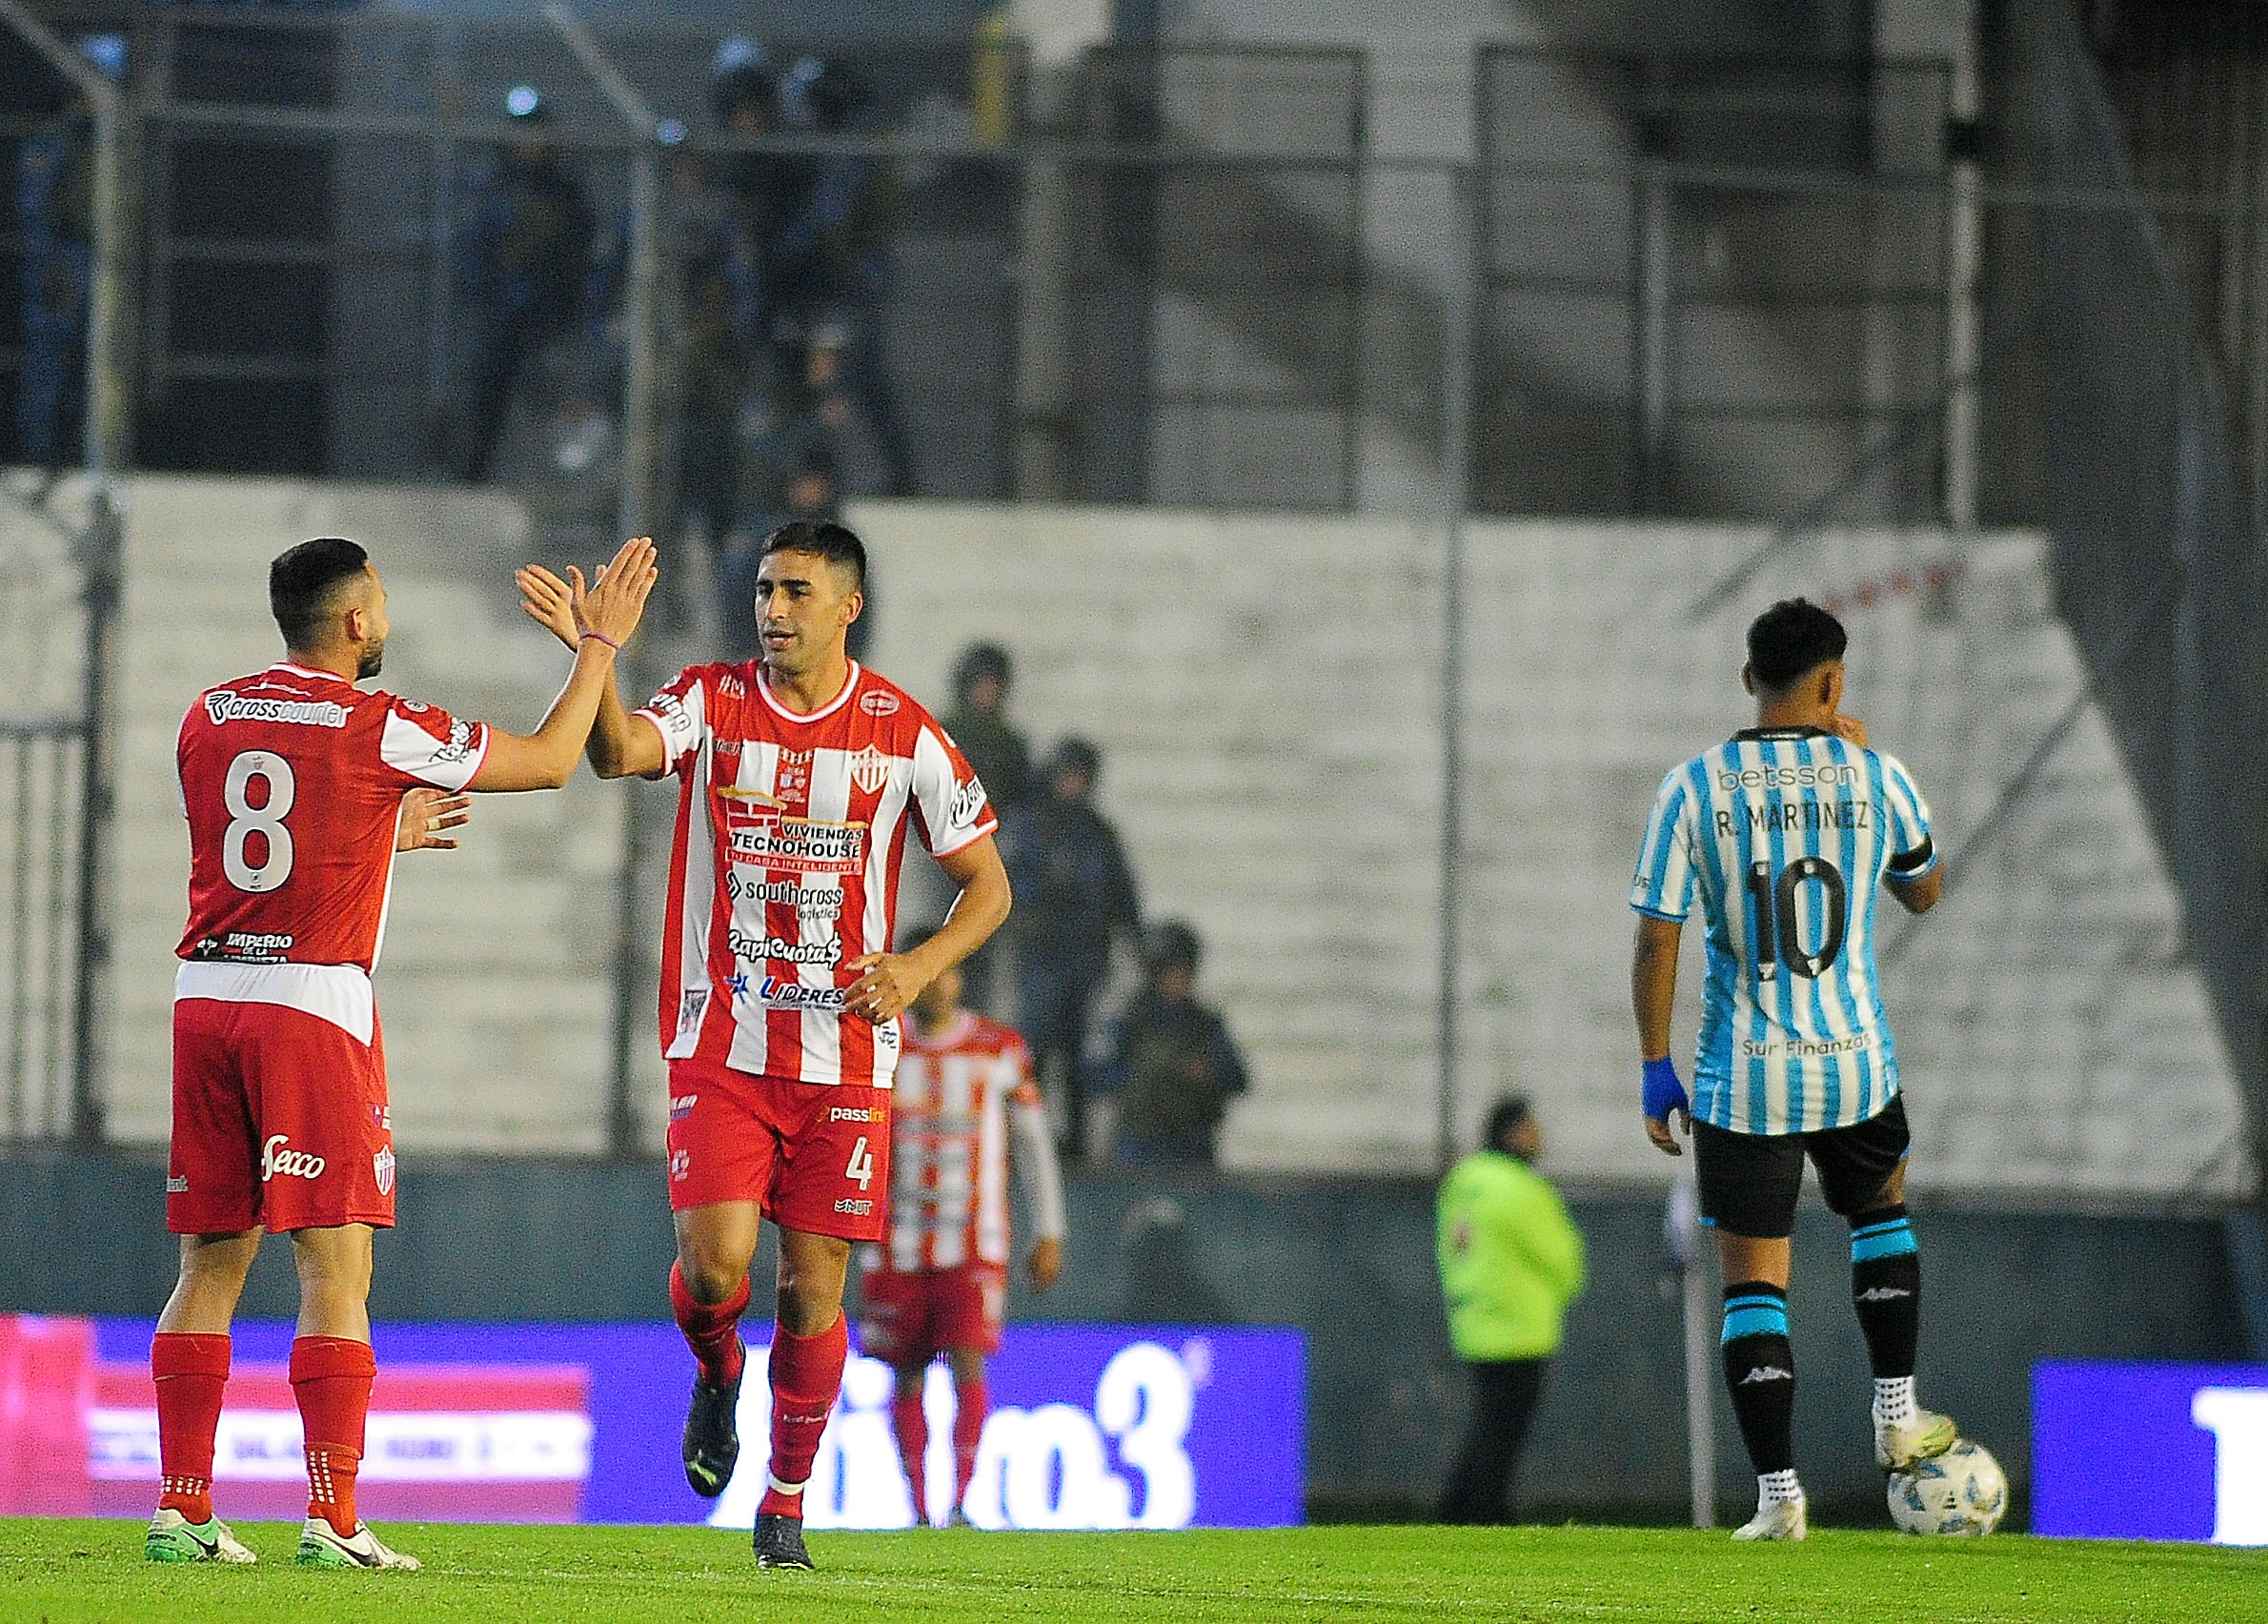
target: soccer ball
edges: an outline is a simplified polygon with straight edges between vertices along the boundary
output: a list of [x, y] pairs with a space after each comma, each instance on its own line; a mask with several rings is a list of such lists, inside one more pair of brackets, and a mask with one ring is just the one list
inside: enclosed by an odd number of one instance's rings
[[1888, 1479], [1887, 1498], [1891, 1518], [1901, 1531], [1913, 1534], [1980, 1536], [1990, 1533], [1998, 1525], [2007, 1506], [2007, 1486], [2003, 1472], [1990, 1452], [1974, 1442], [1960, 1438], [1943, 1454], [1918, 1462], [1909, 1470], [1893, 1472]]

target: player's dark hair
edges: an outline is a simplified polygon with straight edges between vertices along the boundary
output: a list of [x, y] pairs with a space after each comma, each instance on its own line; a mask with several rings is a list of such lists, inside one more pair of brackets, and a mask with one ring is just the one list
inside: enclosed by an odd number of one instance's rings
[[855, 589], [863, 592], [866, 582], [867, 563], [865, 547], [858, 536], [843, 525], [832, 521], [797, 519], [778, 526], [765, 538], [759, 558], [787, 551], [820, 557], [831, 563], [845, 566], [852, 572]]
[[1503, 1151], [1505, 1139], [1532, 1119], [1531, 1103], [1524, 1096], [1511, 1096], [1501, 1100], [1492, 1107], [1486, 1121], [1484, 1143], [1486, 1149]]
[[305, 649], [320, 639], [340, 587], [361, 576], [369, 562], [366, 550], [355, 541], [340, 537], [322, 537], [300, 542], [272, 560], [269, 588], [272, 611], [289, 649]]
[[1799, 678], [1825, 662], [1842, 659], [1849, 641], [1844, 627], [1832, 613], [1799, 596], [1775, 602], [1752, 622], [1747, 634], [1749, 668], [1759, 687], [1775, 691], [1785, 690]]

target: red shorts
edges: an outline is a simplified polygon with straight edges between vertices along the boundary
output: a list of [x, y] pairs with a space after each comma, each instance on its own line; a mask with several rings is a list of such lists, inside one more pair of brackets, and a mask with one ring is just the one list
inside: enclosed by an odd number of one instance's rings
[[381, 1032], [375, 1026], [369, 1046], [329, 1020], [279, 1005], [189, 998], [174, 1002], [172, 1147], [167, 1180], [168, 1227], [173, 1233], [226, 1234], [262, 1227], [272, 1232], [359, 1223], [387, 1228], [395, 1223], [395, 1167]]
[[986, 1357], [998, 1352], [1002, 1341], [1008, 1271], [1004, 1266], [978, 1261], [951, 1269], [899, 1273], [885, 1264], [866, 1269], [861, 1279], [860, 1345], [863, 1354], [898, 1366], [923, 1363], [951, 1349], [975, 1349]]
[[885, 1229], [889, 1183], [890, 1091], [870, 1086], [817, 1085], [742, 1072], [718, 1062], [693, 1058], [669, 1064], [668, 1177], [673, 1211], [734, 1201], [759, 1202], [763, 1215], [784, 1228], [857, 1241], [878, 1240]]

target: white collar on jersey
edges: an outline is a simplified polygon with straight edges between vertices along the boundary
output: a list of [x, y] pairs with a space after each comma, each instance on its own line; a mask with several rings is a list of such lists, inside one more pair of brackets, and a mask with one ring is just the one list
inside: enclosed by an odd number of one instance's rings
[[855, 660], [849, 662], [849, 677], [843, 687], [828, 703], [810, 713], [798, 713], [787, 708], [773, 696], [762, 661], [758, 662], [756, 687], [768, 708], [783, 720], [800, 723], [816, 722], [829, 716], [846, 702], [858, 686], [864, 672]]
[[334, 672], [301, 667], [288, 660], [277, 660], [267, 669], [271, 671], [280, 671], [310, 679], [353, 684], [345, 678]]

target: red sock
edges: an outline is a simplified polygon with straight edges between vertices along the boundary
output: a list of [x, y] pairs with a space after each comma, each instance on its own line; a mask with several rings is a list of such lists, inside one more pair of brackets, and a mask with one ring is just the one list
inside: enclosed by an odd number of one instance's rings
[[210, 1493], [216, 1433], [231, 1360], [232, 1339], [227, 1335], [159, 1333], [153, 1337], [151, 1353], [159, 1424], [162, 1477], [159, 1509], [173, 1509], [193, 1524], [209, 1521], [213, 1515]]
[[924, 1374], [909, 1384], [901, 1381], [893, 1401], [892, 1412], [900, 1457], [911, 1492], [915, 1524], [926, 1524], [925, 1462], [928, 1435], [923, 1400]]
[[953, 1432], [955, 1468], [955, 1506], [959, 1507], [965, 1496], [973, 1476], [979, 1447], [989, 1406], [987, 1384], [982, 1378], [956, 1385], [956, 1411]]
[[840, 1386], [847, 1355], [847, 1322], [840, 1312], [827, 1330], [814, 1336], [798, 1337], [776, 1326], [769, 1365], [773, 1401], [769, 1486], [758, 1509], [763, 1513], [802, 1517], [801, 1492], [809, 1480], [819, 1443]]
[[323, 1516], [341, 1536], [352, 1536], [357, 1525], [354, 1492], [375, 1365], [374, 1352], [368, 1343], [336, 1337], [301, 1336], [294, 1341], [290, 1361], [290, 1378], [302, 1418], [310, 1492], [309, 1517]]
[[726, 1386], [739, 1380], [745, 1356], [738, 1332], [738, 1322], [750, 1302], [750, 1285], [744, 1277], [736, 1292], [721, 1304], [705, 1305], [695, 1300], [678, 1264], [673, 1263], [669, 1279], [669, 1290], [674, 1315], [699, 1365], [700, 1378], [714, 1386]]

